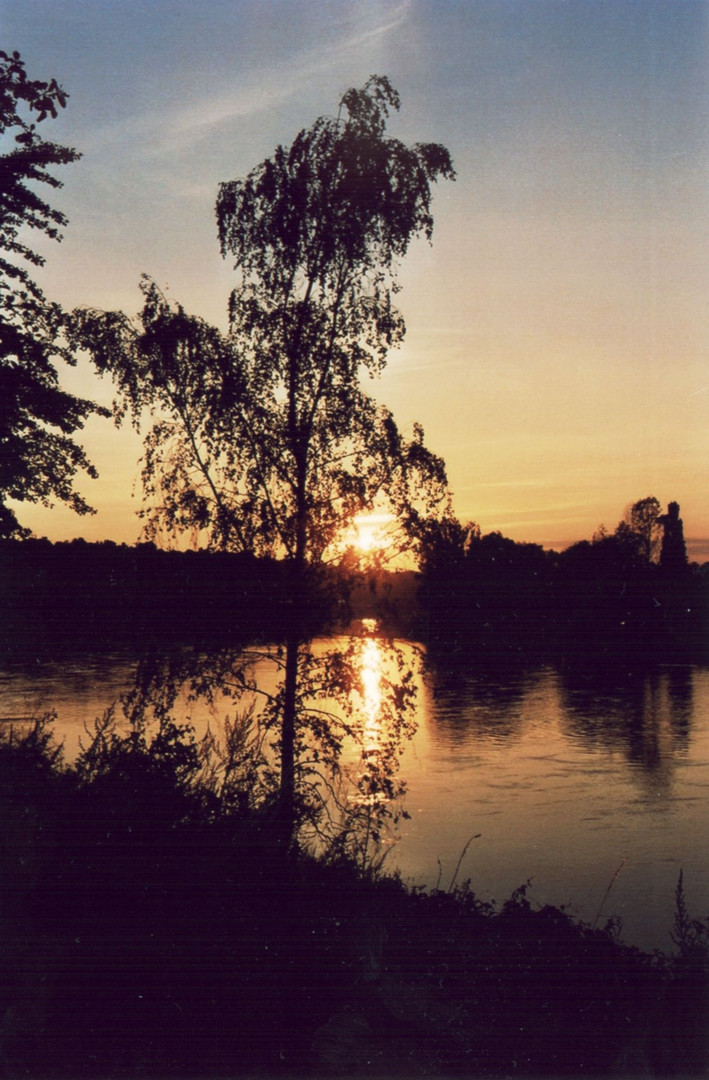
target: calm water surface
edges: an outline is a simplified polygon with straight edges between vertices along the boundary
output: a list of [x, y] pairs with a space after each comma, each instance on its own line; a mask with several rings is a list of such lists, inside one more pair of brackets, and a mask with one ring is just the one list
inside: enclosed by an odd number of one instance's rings
[[518, 677], [457, 676], [425, 694], [421, 730], [403, 771], [410, 778], [408, 808], [412, 815], [399, 849], [392, 854], [405, 876], [430, 881], [434, 865], [442, 887], [447, 887], [468, 837], [481, 833], [470, 845], [459, 872], [481, 897], [503, 899], [531, 877], [530, 897], [537, 902], [564, 905], [576, 916], [602, 925], [611, 914], [623, 919], [623, 940], [646, 947], [669, 948], [677, 876], [682, 867], [687, 901], [694, 916], [709, 914], [709, 670], [677, 668], [633, 678], [568, 677], [551, 668]]
[[[709, 669], [670, 666], [649, 676], [570, 674], [548, 668], [526, 673], [490, 674], [459, 667], [455, 671], [438, 669], [419, 681], [418, 732], [403, 754], [402, 773], [409, 785], [405, 805], [411, 817], [400, 825], [386, 865], [412, 883], [448, 888], [466, 843], [476, 833], [458, 869], [458, 882], [468, 878], [480, 899], [504, 901], [514, 889], [531, 879], [528, 895], [534, 903], [564, 905], [574, 916], [602, 925], [610, 915], [621, 917], [624, 941], [645, 947], [669, 949], [676, 881], [682, 867], [689, 912], [703, 917], [709, 914]], [[95, 718], [130, 685], [134, 664], [118, 654], [0, 671], [0, 717], [32, 716], [53, 708], [58, 714], [57, 728], [71, 756]], [[361, 646], [367, 710], [371, 713], [377, 701], [377, 668], [385, 669], [387, 645], [368, 637]], [[190, 711], [198, 728], [206, 723], [206, 715]], [[264, 664], [264, 681], [274, 677]]]

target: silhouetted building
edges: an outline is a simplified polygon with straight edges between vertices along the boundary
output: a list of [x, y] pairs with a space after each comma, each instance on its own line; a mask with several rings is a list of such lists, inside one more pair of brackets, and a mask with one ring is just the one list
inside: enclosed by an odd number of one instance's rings
[[657, 518], [664, 530], [662, 541], [660, 557], [660, 565], [663, 569], [672, 570], [684, 568], [687, 564], [686, 546], [683, 531], [683, 523], [679, 515], [680, 508], [678, 502], [669, 502], [668, 507], [668, 513]]

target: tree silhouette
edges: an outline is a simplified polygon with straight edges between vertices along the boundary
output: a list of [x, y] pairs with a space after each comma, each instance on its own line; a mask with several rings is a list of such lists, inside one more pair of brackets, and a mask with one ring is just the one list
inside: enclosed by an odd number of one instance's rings
[[66, 503], [80, 515], [93, 511], [74, 489], [75, 474], [82, 469], [94, 478], [97, 474], [82, 449], [71, 437], [92, 413], [107, 413], [91, 402], [66, 393], [60, 387], [54, 358], [75, 364], [72, 354], [59, 340], [64, 318], [60, 306], [47, 301], [26, 265], [41, 267], [46, 260], [24, 240], [24, 231], [33, 230], [60, 241], [60, 230], [67, 218], [43, 199], [33, 185], [41, 183], [55, 189], [62, 186], [49, 170], [51, 166], [72, 163], [81, 156], [75, 151], [41, 139], [35, 125], [65, 106], [67, 95], [56, 82], [29, 81], [19, 54], [0, 52], [0, 136], [14, 131], [14, 146], [0, 157], [0, 536], [27, 536], [6, 500], [10, 499], [51, 505], [55, 499]]
[[662, 535], [662, 529], [660, 521], [661, 507], [656, 497], [646, 497], [635, 502], [626, 512], [624, 520], [620, 522], [616, 530], [616, 537], [632, 547], [642, 562], [649, 562], [653, 561], [659, 549]]
[[149, 410], [154, 418], [146, 440], [143, 479], [150, 505], [145, 511], [148, 535], [191, 533], [215, 548], [282, 556], [287, 561], [294, 618], [288, 623], [282, 696], [279, 700], [281, 806], [286, 832], [292, 831], [298, 756], [299, 669], [307, 660], [303, 647], [308, 631], [302, 617], [310, 582], [354, 517], [384, 498], [410, 544], [419, 542], [431, 517], [445, 510], [448, 499], [444, 463], [425, 447], [420, 426], [406, 439], [388, 409], [378, 405], [361, 386], [360, 377], [380, 374], [389, 348], [402, 342], [405, 325], [393, 302], [397, 289], [397, 265], [415, 236], [432, 236], [431, 183], [455, 176], [447, 150], [436, 144], [405, 145], [385, 134], [389, 112], [400, 100], [387, 79], [373, 75], [362, 89], [346, 91], [337, 118], [321, 118], [243, 179], [221, 184], [216, 209], [222, 254], [233, 257], [238, 278], [229, 303], [230, 331], [225, 335], [169, 303], [152, 282], [143, 280], [144, 307], [137, 325], [118, 313], [77, 312], [73, 340], [90, 350], [99, 368], [111, 371], [119, 389], [120, 410], [130, 410], [137, 421]]

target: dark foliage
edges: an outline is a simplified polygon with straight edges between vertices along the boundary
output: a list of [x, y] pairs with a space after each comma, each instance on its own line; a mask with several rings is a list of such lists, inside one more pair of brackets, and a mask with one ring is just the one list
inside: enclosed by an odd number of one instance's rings
[[[454, 521], [431, 527], [422, 568], [420, 598], [426, 613], [420, 630], [435, 653], [474, 653], [485, 663], [553, 661], [571, 665], [593, 662], [639, 667], [659, 661], [704, 661], [709, 655], [709, 578], [705, 569], [687, 562], [677, 504], [660, 517], [658, 501], [647, 498], [633, 505], [630, 522], [622, 521], [613, 535], [602, 530], [590, 541], [581, 541], [562, 552], [544, 551], [540, 545], [517, 543], [495, 532], [482, 537], [475, 526], [464, 528]], [[658, 528], [665, 523], [665, 557], [655, 561], [650, 554], [660, 551]]]
[[55, 81], [47, 82], [28, 79], [20, 54], [0, 52], [0, 135], [7, 138], [11, 148], [0, 156], [0, 537], [26, 534], [7, 500], [39, 502], [47, 506], [60, 500], [82, 515], [92, 509], [74, 489], [74, 478], [80, 470], [95, 478], [96, 472], [82, 449], [71, 437], [93, 413], [109, 414], [91, 402], [69, 394], [61, 389], [55, 359], [74, 365], [74, 355], [60, 341], [65, 318], [58, 304], [48, 302], [27, 267], [41, 267], [46, 260], [27, 243], [27, 234], [33, 231], [58, 241], [67, 218], [44, 199], [37, 184], [56, 189], [62, 186], [50, 169], [79, 159], [77, 151], [43, 140], [35, 126], [65, 106], [67, 95]]
[[[283, 563], [242, 554], [164, 551], [147, 542], [133, 547], [109, 542], [91, 543], [81, 540], [53, 544], [46, 540], [0, 541], [0, 610], [4, 611], [0, 637], [0, 654], [50, 654], [79, 649], [143, 648], [153, 644], [234, 644], [257, 635], [276, 641], [284, 632], [288, 617]], [[311, 618], [323, 625], [327, 610], [314, 594], [310, 602]]]
[[[348, 866], [276, 853], [267, 806], [241, 810], [200, 777], [200, 755], [187, 730], [164, 723], [155, 737], [111, 736], [71, 768], [63, 766], [44, 724], [24, 738], [6, 737], [0, 746], [0, 796], [5, 826], [1, 854], [5, 901], [2, 909], [3, 979], [0, 991], [5, 1075], [40, 1077], [359, 1075], [539, 1076], [700, 1075], [708, 1063], [706, 1042], [707, 952], [683, 947], [675, 959], [648, 956], [621, 945], [612, 934], [575, 924], [558, 909], [535, 910], [522, 886], [499, 911], [479, 902], [469, 888], [429, 894], [407, 891], [397, 880], [364, 881]], [[680, 945], [688, 940], [688, 917], [682, 908], [677, 924]]]

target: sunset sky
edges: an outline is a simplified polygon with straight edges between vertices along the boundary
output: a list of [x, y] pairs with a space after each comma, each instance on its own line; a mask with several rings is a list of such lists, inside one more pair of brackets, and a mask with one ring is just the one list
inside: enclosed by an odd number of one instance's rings
[[[60, 171], [65, 187], [51, 198], [71, 219], [62, 244], [42, 246], [49, 260], [40, 278], [47, 295], [65, 305], [139, 310], [138, 278], [145, 271], [177, 301], [224, 327], [233, 272], [218, 254], [214, 208], [218, 182], [242, 176], [321, 114], [336, 112], [342, 93], [374, 73], [388, 75], [403, 101], [390, 131], [406, 141], [442, 141], [452, 154], [459, 179], [436, 187], [434, 247], [419, 240], [402, 266], [400, 304], [409, 332], [375, 391], [404, 425], [421, 420], [428, 444], [446, 459], [457, 516], [514, 538], [558, 548], [591, 535], [602, 522], [613, 529], [629, 503], [648, 495], [679, 502], [693, 557], [709, 560], [709, 0], [254, 0], [0, 0], [1, 48], [20, 51], [32, 78], [56, 77], [71, 96], [61, 119], [43, 124], [44, 136], [82, 151], [83, 160]], [[102, 477], [80, 488], [100, 512], [92, 519], [24, 506], [19, 519], [42, 536], [136, 541], [138, 438], [96, 419], [82, 438]], [[112, 391], [83, 364], [63, 380], [71, 390], [108, 402]]]

